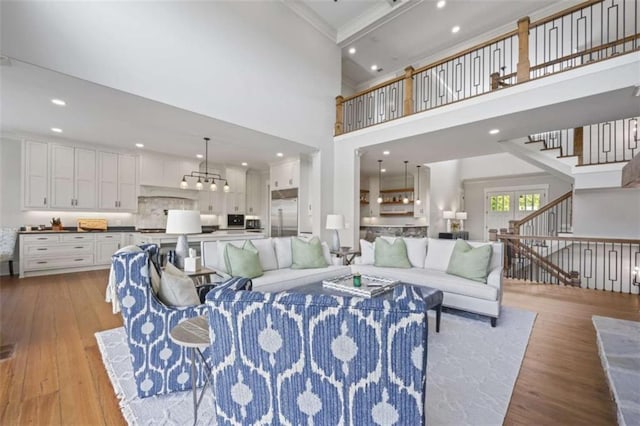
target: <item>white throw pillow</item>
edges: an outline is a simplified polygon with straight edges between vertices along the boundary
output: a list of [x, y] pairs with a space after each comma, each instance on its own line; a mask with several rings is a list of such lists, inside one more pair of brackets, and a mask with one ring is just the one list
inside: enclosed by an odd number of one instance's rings
[[330, 249], [327, 243], [323, 241], [321, 244], [323, 251], [323, 255], [328, 265], [333, 265], [331, 256]]
[[428, 240], [428, 249], [424, 267], [428, 269], [433, 269], [446, 272], [455, 243], [455, 240], [436, 239], [430, 238]]
[[166, 305], [179, 307], [200, 305], [200, 301], [193, 281], [180, 270], [171, 263], [167, 263], [165, 267], [164, 272], [161, 277], [160, 288], [158, 294], [158, 298]]
[[259, 258], [263, 271], [267, 271], [274, 270], [278, 269], [278, 265], [276, 255], [273, 244], [272, 239], [268, 238], [264, 239], [256, 239], [250, 240], [254, 246], [258, 251]]
[[416, 267], [423, 268], [424, 266], [427, 253], [427, 238], [418, 238], [402, 237], [405, 243], [407, 248], [408, 257], [412, 267]]
[[291, 268], [292, 263], [291, 237], [283, 237], [281, 238], [273, 238], [274, 245], [277, 259], [278, 269]]
[[360, 253], [361, 251], [360, 260], [360, 264], [367, 265], [372, 265], [375, 263], [374, 248], [374, 243], [361, 239], [360, 242]]
[[225, 249], [227, 244], [232, 244], [238, 248], [242, 248], [244, 244], [245, 240], [224, 241], [218, 240], [217, 243], [217, 269], [225, 273], [229, 273], [226, 267], [226, 263], [224, 255], [225, 253]]

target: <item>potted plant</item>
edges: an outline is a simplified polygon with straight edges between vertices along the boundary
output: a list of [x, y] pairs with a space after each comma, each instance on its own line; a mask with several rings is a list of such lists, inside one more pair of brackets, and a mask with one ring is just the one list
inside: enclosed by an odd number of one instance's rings
[[62, 219], [53, 217], [51, 221], [52, 229], [54, 231], [59, 231], [63, 230], [63, 226], [62, 225], [61, 220]]

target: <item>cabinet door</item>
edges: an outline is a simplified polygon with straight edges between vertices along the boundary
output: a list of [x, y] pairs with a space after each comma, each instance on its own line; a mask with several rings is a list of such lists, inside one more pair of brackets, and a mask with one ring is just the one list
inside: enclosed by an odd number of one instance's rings
[[74, 184], [74, 171], [75, 163], [74, 148], [60, 145], [51, 145], [51, 202], [50, 206], [54, 208], [62, 208], [66, 209], [75, 207]]
[[154, 155], [143, 153], [140, 158], [140, 185], [161, 186], [163, 182], [164, 171], [163, 159]]
[[137, 169], [136, 164], [136, 157], [129, 155], [118, 155], [118, 205], [120, 209], [125, 210], [133, 211], [137, 210], [136, 173]]
[[198, 203], [199, 205], [199, 209], [202, 214], [212, 214], [212, 193], [205, 187], [199, 194], [199, 199]]
[[38, 208], [44, 208], [49, 207], [48, 190], [49, 179], [48, 158], [48, 146], [46, 143], [27, 141], [24, 145], [24, 187], [23, 201], [25, 207]]
[[111, 263], [111, 257], [120, 247], [120, 241], [116, 240], [117, 241], [100, 241], [96, 242], [95, 263], [97, 265], [103, 265]]
[[286, 163], [282, 163], [284, 164], [280, 164], [272, 166], [270, 172], [271, 178], [270, 176], [271, 188], [272, 190], [285, 189], [286, 187]]
[[244, 192], [237, 192], [233, 195], [235, 195], [235, 206], [236, 208], [235, 213], [238, 214], [245, 214], [246, 212], [246, 193]]
[[114, 209], [118, 208], [118, 154], [103, 152], [99, 152], [99, 208], [104, 209]]
[[300, 161], [294, 161], [288, 164], [290, 164], [287, 170], [288, 171], [287, 182], [289, 188], [298, 188], [300, 185]]
[[96, 153], [94, 150], [75, 148], [75, 162], [74, 166], [75, 174], [74, 184], [75, 200], [75, 208], [95, 209], [97, 204], [96, 175]]

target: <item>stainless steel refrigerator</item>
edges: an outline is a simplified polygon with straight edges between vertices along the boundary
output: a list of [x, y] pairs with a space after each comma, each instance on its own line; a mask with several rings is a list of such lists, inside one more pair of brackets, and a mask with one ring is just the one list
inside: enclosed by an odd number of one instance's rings
[[271, 237], [275, 237], [298, 236], [298, 189], [288, 189], [286, 190], [280, 190], [272, 191], [271, 196]]

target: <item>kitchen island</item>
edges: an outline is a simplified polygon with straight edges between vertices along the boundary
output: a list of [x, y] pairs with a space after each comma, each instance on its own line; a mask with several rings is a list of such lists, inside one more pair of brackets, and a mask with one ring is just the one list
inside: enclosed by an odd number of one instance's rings
[[[19, 278], [110, 268], [112, 254], [122, 247], [133, 244], [155, 243], [159, 245], [163, 254], [175, 247], [178, 236], [164, 233], [149, 233], [137, 232], [131, 227], [117, 227], [98, 232], [79, 232], [74, 228], [69, 230], [57, 231], [48, 230], [40, 231], [19, 232], [18, 245]], [[197, 234], [188, 236], [189, 244], [199, 252], [201, 241], [249, 239], [259, 239], [265, 237], [264, 233], [243, 230], [220, 230], [210, 233]]]
[[368, 241], [373, 242], [377, 236], [400, 237], [398, 236], [407, 237], [413, 237], [422, 238], [428, 236], [428, 225], [410, 225], [364, 225], [360, 227], [360, 237]]

